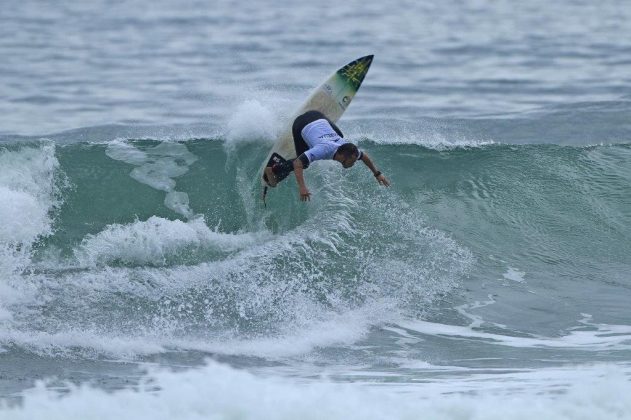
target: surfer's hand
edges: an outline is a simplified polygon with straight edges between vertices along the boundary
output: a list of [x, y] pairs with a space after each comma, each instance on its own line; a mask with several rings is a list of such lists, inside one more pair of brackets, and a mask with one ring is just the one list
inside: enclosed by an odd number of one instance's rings
[[311, 193], [309, 191], [306, 187], [301, 187], [300, 190], [300, 200], [303, 201], [310, 201], [310, 197]]
[[378, 182], [378, 183], [387, 187], [391, 186], [390, 185], [390, 183], [386, 177], [382, 174], [381, 174], [376, 178]]

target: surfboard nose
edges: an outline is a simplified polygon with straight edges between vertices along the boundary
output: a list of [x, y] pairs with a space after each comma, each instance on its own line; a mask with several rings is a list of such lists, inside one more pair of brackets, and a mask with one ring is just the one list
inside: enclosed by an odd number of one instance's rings
[[369, 69], [375, 55], [368, 55], [357, 59], [345, 65], [345, 66], [338, 70], [338, 74], [353, 86], [357, 90], [363, 81]]

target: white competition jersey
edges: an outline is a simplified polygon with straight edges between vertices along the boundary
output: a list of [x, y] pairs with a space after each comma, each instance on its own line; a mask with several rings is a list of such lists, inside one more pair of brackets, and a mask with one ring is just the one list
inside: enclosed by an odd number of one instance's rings
[[[306, 125], [301, 132], [302, 137], [310, 148], [304, 152], [310, 163], [317, 160], [332, 159], [340, 145], [348, 142], [339, 136], [326, 119], [319, 119]], [[363, 155], [360, 150], [358, 160]]]

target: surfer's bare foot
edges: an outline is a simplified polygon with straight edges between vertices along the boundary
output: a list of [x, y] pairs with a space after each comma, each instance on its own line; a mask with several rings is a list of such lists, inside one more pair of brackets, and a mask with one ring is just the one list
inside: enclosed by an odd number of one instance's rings
[[277, 181], [271, 167], [267, 166], [264, 170], [264, 172], [266, 176], [268, 186], [273, 187], [277, 186]]

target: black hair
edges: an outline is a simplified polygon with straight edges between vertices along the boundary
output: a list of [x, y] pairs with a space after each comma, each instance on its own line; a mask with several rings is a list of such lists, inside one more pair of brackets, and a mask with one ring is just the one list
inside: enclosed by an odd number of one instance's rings
[[356, 145], [352, 143], [345, 143], [338, 147], [338, 148], [336, 152], [337, 153], [341, 154], [345, 159], [351, 158], [353, 156], [359, 156], [359, 151]]

